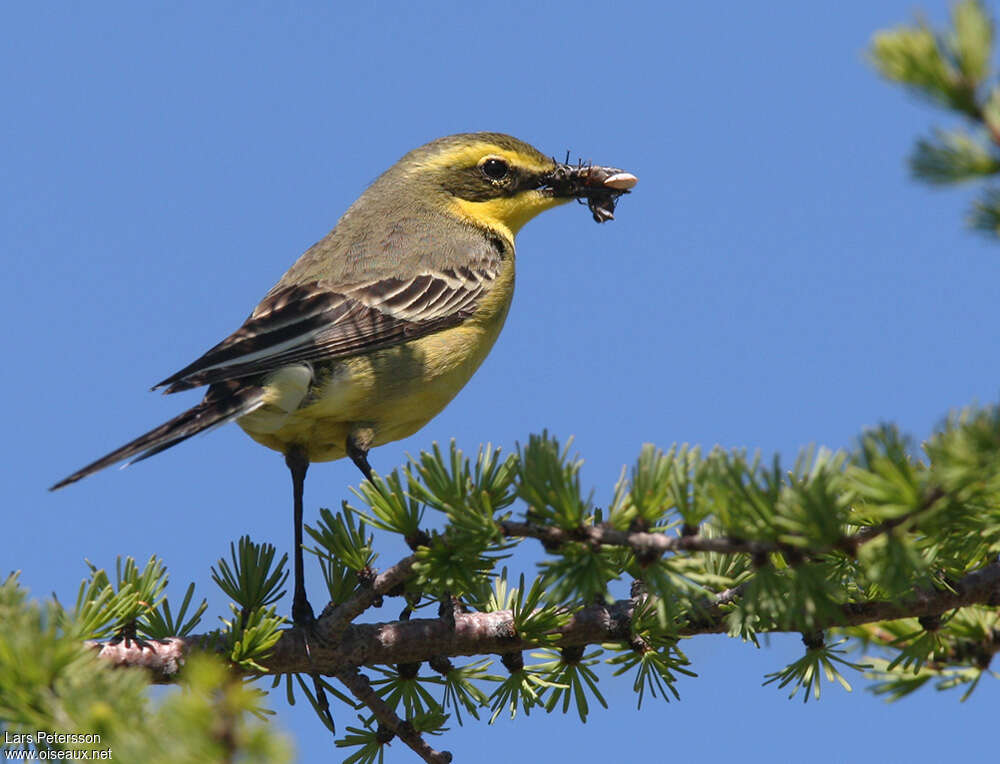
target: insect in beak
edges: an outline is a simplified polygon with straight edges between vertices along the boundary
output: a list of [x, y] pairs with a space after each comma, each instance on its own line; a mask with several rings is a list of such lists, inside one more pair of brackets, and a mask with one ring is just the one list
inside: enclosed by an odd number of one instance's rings
[[596, 222], [601, 223], [614, 219], [614, 210], [620, 196], [629, 192], [636, 184], [638, 180], [635, 175], [618, 168], [579, 163], [575, 165], [558, 162], [556, 168], [548, 174], [543, 185], [554, 196], [575, 198], [588, 206]]

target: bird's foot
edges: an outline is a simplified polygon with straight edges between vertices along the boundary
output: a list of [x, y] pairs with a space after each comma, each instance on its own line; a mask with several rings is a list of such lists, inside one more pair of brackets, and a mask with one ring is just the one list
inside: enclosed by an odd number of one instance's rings
[[[315, 631], [317, 621], [312, 607], [303, 591], [297, 591], [293, 599], [292, 610], [292, 619], [295, 626], [301, 629], [306, 652], [311, 661], [312, 657], [310, 643], [320, 642]], [[310, 673], [314, 688], [314, 705], [323, 722], [332, 733], [336, 733], [335, 725], [321, 678], [318, 673]]]
[[303, 592], [297, 592], [293, 600], [291, 613], [293, 622], [295, 626], [300, 628], [310, 634], [314, 631], [316, 620], [313, 609], [307, 598]]

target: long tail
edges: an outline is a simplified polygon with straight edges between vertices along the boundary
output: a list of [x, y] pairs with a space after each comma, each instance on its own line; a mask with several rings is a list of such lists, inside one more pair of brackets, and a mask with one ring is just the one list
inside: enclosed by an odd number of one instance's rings
[[202, 402], [189, 410], [166, 422], [86, 466], [53, 485], [49, 490], [54, 491], [123, 460], [131, 459], [130, 464], [145, 459], [180, 443], [198, 433], [246, 414], [263, 404], [265, 390], [260, 387], [229, 387], [222, 384], [211, 387]]

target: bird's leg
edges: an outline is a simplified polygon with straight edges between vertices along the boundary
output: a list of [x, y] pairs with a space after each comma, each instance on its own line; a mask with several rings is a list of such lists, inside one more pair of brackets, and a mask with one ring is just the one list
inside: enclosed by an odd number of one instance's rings
[[[294, 624], [304, 630], [303, 638], [305, 642], [306, 652], [311, 657], [309, 646], [309, 635], [315, 624], [315, 615], [306, 595], [304, 583], [303, 542], [303, 504], [304, 482], [309, 463], [306, 453], [301, 448], [294, 446], [286, 454], [286, 463], [291, 472], [293, 485], [294, 545], [294, 573], [295, 579], [292, 609], [292, 617]], [[318, 674], [311, 672], [317, 704], [332, 732], [335, 729], [327, 698]]]
[[303, 504], [304, 482], [309, 463], [307, 456], [301, 448], [293, 446], [285, 455], [286, 463], [291, 473], [293, 486], [294, 556], [294, 592], [292, 608], [292, 620], [298, 626], [309, 628], [315, 623], [314, 612], [307, 598], [304, 584], [303, 543]]
[[374, 436], [374, 432], [368, 429], [363, 429], [352, 432], [348, 437], [346, 447], [347, 454], [355, 465], [360, 469], [364, 476], [369, 482], [373, 482], [373, 478], [372, 469], [368, 461], [367, 456], [369, 449], [369, 444]]

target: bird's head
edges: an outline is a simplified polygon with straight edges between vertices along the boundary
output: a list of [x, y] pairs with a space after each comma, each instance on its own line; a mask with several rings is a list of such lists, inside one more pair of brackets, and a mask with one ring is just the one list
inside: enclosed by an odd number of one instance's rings
[[638, 182], [636, 176], [616, 168], [583, 163], [572, 164], [557, 162], [526, 143], [507, 135], [496, 133], [465, 133], [438, 139], [410, 152], [385, 174], [384, 179], [398, 189], [401, 184], [451, 207], [449, 211], [475, 224], [483, 224], [513, 236], [529, 220], [545, 210], [574, 199], [586, 201], [596, 221], [601, 222], [612, 219], [616, 200]]

